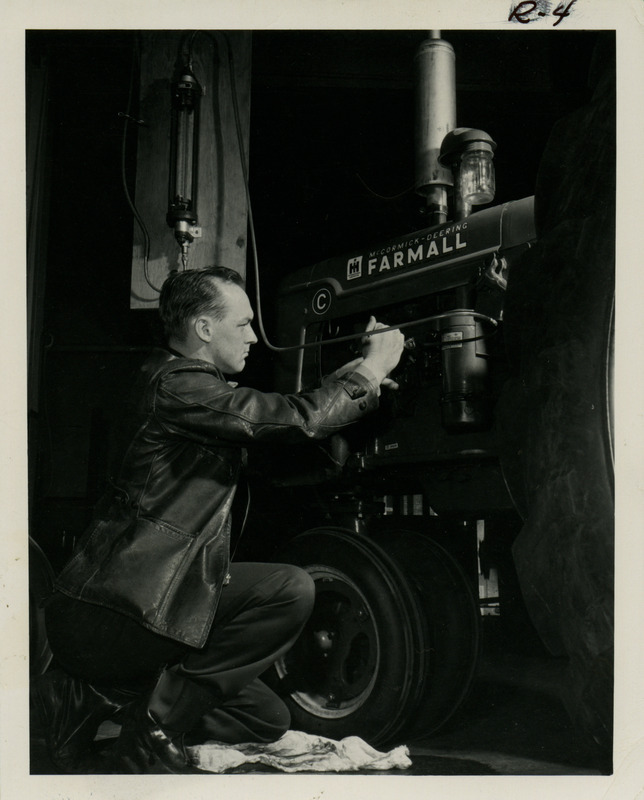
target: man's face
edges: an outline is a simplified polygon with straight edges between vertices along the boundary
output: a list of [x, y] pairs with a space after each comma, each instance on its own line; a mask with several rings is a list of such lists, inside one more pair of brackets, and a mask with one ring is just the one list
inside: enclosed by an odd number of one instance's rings
[[226, 374], [235, 374], [243, 371], [250, 347], [258, 341], [251, 325], [254, 315], [248, 298], [244, 290], [236, 284], [230, 283], [222, 283], [220, 288], [226, 304], [223, 319], [210, 318], [212, 329], [212, 337], [207, 346], [213, 364]]

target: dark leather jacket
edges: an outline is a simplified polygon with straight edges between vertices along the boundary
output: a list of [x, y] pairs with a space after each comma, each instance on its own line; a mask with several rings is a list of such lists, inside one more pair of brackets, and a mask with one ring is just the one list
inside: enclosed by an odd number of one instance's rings
[[320, 389], [299, 395], [265, 393], [228, 384], [219, 370], [207, 362], [178, 357], [165, 350], [157, 350], [142, 367], [140, 388], [132, 414], [133, 431], [119, 473], [97, 510], [93, 522], [81, 538], [76, 552], [57, 579], [56, 588], [64, 594], [119, 611], [160, 634], [198, 648], [205, 645], [229, 563], [230, 514], [244, 447], [257, 441], [294, 442], [327, 436], [378, 406], [378, 385], [358, 369], [327, 381]]

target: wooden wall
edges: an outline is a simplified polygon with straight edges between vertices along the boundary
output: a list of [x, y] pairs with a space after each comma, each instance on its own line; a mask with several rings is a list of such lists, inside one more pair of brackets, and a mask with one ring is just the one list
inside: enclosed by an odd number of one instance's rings
[[[188, 269], [218, 264], [235, 269], [246, 276], [247, 206], [231, 90], [232, 86], [227, 47], [233, 55], [234, 75], [247, 164], [250, 105], [251, 34], [243, 32], [202, 32], [196, 33], [192, 45], [194, 74], [205, 91], [201, 101], [201, 123], [199, 191], [197, 202], [198, 221], [203, 236], [194, 240], [189, 249]], [[138, 128], [137, 171], [135, 205], [149, 233], [150, 245], [148, 272], [150, 283], [159, 288], [171, 270], [181, 268], [180, 250], [172, 230], [166, 223], [170, 140], [171, 81], [184, 32], [153, 31], [142, 33], [139, 117], [146, 123]], [[145, 238], [138, 223], [134, 220], [130, 308], [155, 308], [159, 294], [146, 281], [144, 267]]]

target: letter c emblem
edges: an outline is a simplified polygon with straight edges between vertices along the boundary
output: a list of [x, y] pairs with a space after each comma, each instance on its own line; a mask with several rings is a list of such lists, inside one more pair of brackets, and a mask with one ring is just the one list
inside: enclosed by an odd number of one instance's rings
[[331, 306], [332, 300], [332, 296], [331, 291], [327, 288], [321, 288], [314, 294], [312, 301], [312, 308], [314, 312], [319, 315], [325, 314]]

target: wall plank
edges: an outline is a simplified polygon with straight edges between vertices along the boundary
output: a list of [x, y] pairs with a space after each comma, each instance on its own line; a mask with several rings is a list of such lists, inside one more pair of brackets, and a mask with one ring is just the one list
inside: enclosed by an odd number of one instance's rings
[[[233, 58], [235, 83], [247, 164], [250, 105], [251, 35], [245, 32], [200, 32], [193, 39], [193, 72], [206, 92], [201, 101], [201, 128], [199, 189], [197, 209], [202, 236], [190, 245], [188, 269], [220, 264], [235, 269], [245, 276], [247, 232], [247, 206], [231, 92], [232, 87], [227, 48], [229, 44]], [[139, 117], [147, 123], [139, 128], [135, 205], [150, 235], [150, 252], [146, 280], [144, 264], [145, 238], [136, 220], [134, 226], [130, 308], [155, 308], [158, 304], [158, 293], [150, 284], [159, 289], [171, 270], [181, 268], [180, 250], [172, 231], [166, 222], [170, 141], [171, 80], [184, 32], [153, 31], [144, 33], [142, 41]]]

